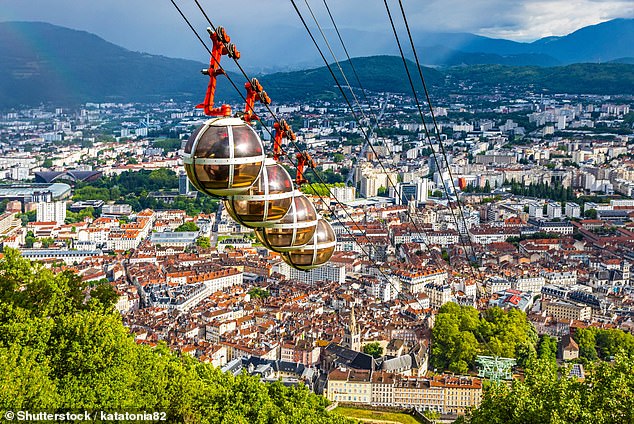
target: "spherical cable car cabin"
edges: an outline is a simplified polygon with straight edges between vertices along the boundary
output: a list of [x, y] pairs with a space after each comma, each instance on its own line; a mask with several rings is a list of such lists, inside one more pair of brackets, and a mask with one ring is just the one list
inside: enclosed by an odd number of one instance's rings
[[247, 191], [228, 197], [224, 203], [228, 213], [235, 221], [249, 228], [257, 228], [268, 227], [278, 222], [287, 214], [293, 202], [294, 192], [293, 181], [284, 167], [272, 159], [267, 159], [259, 177]]
[[314, 234], [318, 223], [318, 215], [311, 201], [304, 195], [300, 192], [296, 191], [290, 208], [287, 214], [278, 222], [269, 227], [255, 230], [256, 237], [265, 246], [271, 250], [278, 252], [284, 252], [296, 249], [305, 245], [310, 241]]
[[[284, 167], [275, 161], [282, 155], [281, 142], [284, 137], [294, 141], [295, 136], [285, 121], [279, 121], [275, 127], [274, 160], [266, 160], [262, 141], [248, 123], [257, 118], [254, 108], [255, 101], [270, 105], [270, 99], [255, 77], [244, 86], [247, 90], [245, 112], [240, 119], [231, 117], [231, 107], [226, 104], [213, 108], [216, 85], [216, 77], [225, 73], [219, 62], [224, 54], [236, 60], [241, 56], [221, 26], [212, 31], [208, 28], [212, 44], [210, 67], [201, 71], [210, 77], [204, 102], [195, 107], [204, 110], [205, 115], [221, 117], [208, 120], [190, 136], [184, 149], [183, 160], [188, 177], [194, 187], [205, 194], [225, 198], [224, 204], [230, 216], [242, 225], [256, 229], [256, 235], [268, 248], [282, 253], [283, 259], [292, 267], [303, 270], [308, 270], [322, 265], [330, 259], [336, 247], [336, 237], [330, 224], [322, 219], [317, 220], [317, 214], [313, 205], [304, 195], [295, 194], [293, 181]], [[306, 166], [314, 168], [316, 164], [305, 151], [298, 154], [296, 183], [300, 185], [306, 182], [302, 172]], [[284, 220], [290, 209], [290, 216]]]
[[265, 159], [263, 144], [256, 132], [245, 122], [239, 118], [221, 117], [208, 120], [192, 134], [188, 140], [184, 149], [183, 161], [190, 182], [201, 192], [211, 196], [220, 197], [233, 195], [247, 191], [254, 183], [261, 173]]
[[307, 271], [325, 264], [332, 256], [335, 250], [337, 241], [336, 236], [332, 227], [324, 218], [318, 220], [317, 227], [312, 238], [307, 245], [287, 252], [282, 253], [283, 260], [289, 265], [294, 268]]

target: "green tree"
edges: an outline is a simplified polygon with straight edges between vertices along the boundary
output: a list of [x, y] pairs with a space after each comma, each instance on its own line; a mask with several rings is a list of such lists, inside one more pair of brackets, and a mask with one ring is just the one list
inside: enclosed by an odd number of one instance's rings
[[584, 402], [584, 416], [588, 417], [588, 422], [614, 423], [629, 423], [634, 422], [634, 360], [632, 356], [621, 353], [616, 355], [614, 362], [599, 362], [590, 365], [587, 378], [584, 384], [585, 391]]
[[49, 377], [50, 368], [48, 364], [42, 362], [37, 350], [29, 346], [21, 346], [18, 342], [6, 347], [0, 345], [0, 372], [2, 376], [2, 390], [0, 390], [0, 411], [12, 410], [47, 409], [53, 408], [57, 403], [59, 398], [56, 385]]
[[47, 238], [43, 238], [39, 241], [42, 243], [42, 247], [45, 248], [47, 248], [54, 243], [54, 239], [49, 237], [45, 237]]
[[574, 335], [574, 339], [578, 343], [581, 357], [591, 361], [599, 358], [605, 360], [610, 360], [620, 352], [624, 352], [629, 355], [634, 355], [634, 336], [619, 329], [601, 329], [594, 327], [590, 327], [577, 330]]
[[534, 345], [530, 341], [519, 344], [516, 350], [516, 357], [518, 365], [523, 368], [533, 361], [537, 358], [537, 353]]
[[587, 209], [589, 210], [584, 211], [584, 217], [590, 219], [597, 219], [597, 210], [595, 209]]
[[100, 200], [107, 201], [111, 200], [110, 192], [107, 188], [103, 188], [90, 186], [84, 186], [82, 187], [77, 187], [74, 192], [73, 200], [77, 201], [84, 200]]
[[495, 424], [546, 423], [574, 423], [589, 424], [598, 423], [613, 424], [634, 422], [634, 360], [629, 356], [620, 354], [613, 363], [601, 362], [589, 366], [585, 382], [568, 376], [568, 368], [558, 368], [555, 363], [547, 359], [534, 360], [525, 368], [525, 378], [521, 380], [514, 380], [512, 385], [500, 384], [493, 384], [485, 391], [481, 405], [470, 413], [467, 421], [473, 424], [491, 423]]
[[596, 348], [596, 338], [595, 340], [596, 330], [592, 327], [577, 329], [574, 334], [573, 338], [577, 343], [579, 347], [579, 353], [580, 357], [592, 361], [598, 359], [598, 356]]
[[343, 187], [346, 185], [343, 183], [328, 184], [316, 183], [309, 184], [303, 185], [300, 189], [303, 193], [311, 195], [316, 195], [324, 197], [330, 197], [331, 193], [330, 188], [337, 187]]
[[169, 139], [158, 139], [154, 141], [154, 147], [163, 149], [165, 154], [171, 152], [178, 151], [182, 145], [182, 141], [179, 139], [167, 138]]
[[28, 248], [32, 248], [34, 244], [37, 240], [32, 231], [28, 231], [26, 236], [25, 239], [25, 246]]
[[24, 213], [16, 215], [21, 219], [23, 227], [24, 226], [25, 226], [30, 222], [35, 222], [37, 217], [36, 212], [35, 210]]
[[271, 296], [270, 292], [267, 290], [258, 287], [254, 287], [248, 292], [251, 297], [254, 298], [261, 299], [265, 299]]
[[78, 275], [69, 271], [56, 274], [40, 265], [23, 259], [16, 250], [6, 249], [0, 261], [0, 372], [2, 376], [0, 395], [0, 413], [22, 409], [58, 411], [76, 410], [165, 411], [167, 422], [190, 423], [310, 423], [343, 424], [351, 421], [326, 411], [327, 402], [325, 398], [311, 394], [305, 386], [285, 387], [281, 382], [262, 384], [258, 378], [242, 374], [235, 376], [223, 373], [217, 368], [189, 357], [172, 354], [163, 342], [152, 348], [137, 344], [112, 307], [112, 297], [107, 292], [107, 283], [93, 288], [89, 301], [85, 295], [86, 286]]
[[454, 303], [447, 303], [441, 307], [437, 315], [432, 333], [431, 363], [434, 368], [463, 373], [475, 366], [475, 359], [477, 355], [487, 355], [520, 358], [525, 361], [534, 355], [537, 336], [534, 328], [527, 319], [523, 312], [513, 309], [506, 311], [496, 307], [487, 310], [480, 314], [475, 308], [460, 306]]
[[185, 222], [175, 229], [176, 232], [194, 232], [199, 231], [199, 227], [193, 222]]
[[363, 348], [363, 352], [375, 358], [379, 358], [382, 357], [383, 353], [383, 347], [377, 342], [367, 343]]
[[515, 380], [511, 387], [504, 384], [494, 384], [486, 391], [481, 404], [479, 408], [472, 412], [469, 420], [470, 424], [491, 423], [558, 423], [579, 422], [580, 399], [570, 398], [569, 393], [569, 387], [578, 383], [566, 378], [559, 379], [556, 366], [548, 360], [539, 360], [532, 363], [525, 371], [525, 381]]
[[448, 251], [445, 249], [443, 249], [441, 253], [441, 256], [443, 260], [449, 263], [450, 261], [450, 257]]
[[102, 308], [107, 311], [111, 311], [118, 300], [119, 296], [113, 287], [106, 281], [102, 283], [91, 289], [90, 294], [91, 299], [94, 303], [94, 306], [97, 307]]
[[196, 245], [204, 249], [212, 248], [211, 247], [211, 243], [210, 238], [205, 236], [200, 236], [196, 241]]
[[452, 370], [457, 373], [465, 373], [474, 362], [479, 350], [479, 344], [474, 334], [479, 323], [478, 311], [473, 308], [464, 308], [454, 303], [447, 303], [440, 308], [432, 332], [432, 366], [440, 370]]
[[70, 224], [84, 221], [86, 217], [92, 219], [95, 217], [95, 211], [93, 207], [88, 207], [83, 209], [76, 213], [71, 211], [67, 211], [65, 222], [66, 224]]
[[552, 362], [556, 362], [557, 357], [557, 353], [558, 347], [556, 338], [546, 335], [542, 335], [538, 341], [537, 354], [540, 359], [548, 360]]

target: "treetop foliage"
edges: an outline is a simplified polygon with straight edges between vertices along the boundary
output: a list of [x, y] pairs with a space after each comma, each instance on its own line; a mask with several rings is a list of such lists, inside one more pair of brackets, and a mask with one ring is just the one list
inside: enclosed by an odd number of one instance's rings
[[383, 347], [377, 342], [367, 343], [363, 348], [363, 352], [374, 357], [375, 358], [380, 358], [383, 354]]
[[39, 265], [22, 258], [17, 251], [6, 249], [0, 265], [0, 413], [10, 410], [33, 410], [66, 411], [70, 410], [161, 411], [166, 413], [168, 422], [195, 423], [350, 423], [348, 419], [326, 412], [327, 399], [310, 393], [303, 385], [287, 389], [281, 382], [266, 384], [245, 374], [234, 376], [189, 357], [180, 357], [170, 352], [166, 345], [160, 344], [154, 348], [136, 344], [114, 309], [112, 292], [104, 289], [88, 293], [80, 277], [70, 271], [55, 274]]
[[[186, 211], [187, 215], [194, 216], [202, 212], [207, 214], [216, 212], [218, 207], [218, 200], [208, 196], [200, 195], [193, 199], [183, 196], [177, 196], [172, 203], [168, 205], [163, 201], [151, 196], [151, 191], [174, 190], [178, 188], [178, 177], [174, 171], [162, 168], [154, 170], [127, 171], [120, 174], [101, 178], [99, 180], [86, 183], [77, 183], [74, 191], [73, 200], [99, 200], [130, 204], [135, 211], [140, 211], [147, 208], [154, 209], [181, 209]], [[75, 215], [70, 216], [75, 220]]]
[[166, 139], [158, 139], [153, 142], [153, 146], [156, 148], [161, 148], [166, 154], [169, 152], [178, 151], [182, 145], [182, 141], [179, 139], [168, 138]]
[[199, 231], [199, 227], [193, 222], [185, 222], [178, 227], [173, 231], [178, 232], [194, 232]]
[[328, 197], [331, 195], [330, 188], [337, 187], [345, 187], [344, 183], [325, 184], [321, 183], [311, 183], [310, 185], [308, 184], [302, 185], [300, 189], [303, 193], [310, 195], [317, 195], [323, 197]]
[[464, 374], [470, 369], [474, 369], [476, 357], [480, 355], [497, 356], [515, 358], [521, 363], [527, 359], [535, 356], [537, 337], [536, 331], [523, 312], [515, 309], [505, 311], [497, 307], [491, 308], [481, 313], [473, 307], [461, 306], [455, 303], [447, 303], [441, 307], [435, 321], [432, 333], [431, 364], [440, 371], [448, 370], [455, 373]]
[[597, 359], [610, 360], [616, 356], [620, 351], [624, 352], [630, 356], [634, 356], [634, 336], [619, 329], [601, 329], [594, 327], [590, 327], [576, 330], [573, 336], [579, 347], [580, 352], [580, 356], [584, 361], [593, 361]]
[[575, 196], [572, 187], [564, 187], [561, 183], [557, 182], [553, 184], [549, 184], [541, 182], [537, 183], [531, 183], [528, 185], [521, 184], [513, 180], [511, 183], [511, 194], [544, 199], [550, 199], [556, 201], [564, 201], [562, 202], [571, 201], [581, 203]]
[[503, 383], [491, 385], [484, 395], [481, 405], [470, 413], [466, 421], [472, 424], [509, 424], [542, 423], [562, 424], [569, 423], [594, 424], [598, 423], [605, 424], [630, 423], [634, 422], [634, 359], [624, 354], [618, 354], [614, 363], [600, 361], [592, 363], [587, 367], [585, 381], [568, 376], [570, 366], [560, 368], [549, 359], [530, 360], [526, 367], [524, 379], [516, 379], [509, 385]]
[[248, 294], [253, 298], [260, 299], [265, 299], [271, 296], [271, 293], [267, 290], [259, 287], [255, 287], [250, 290], [249, 290]]

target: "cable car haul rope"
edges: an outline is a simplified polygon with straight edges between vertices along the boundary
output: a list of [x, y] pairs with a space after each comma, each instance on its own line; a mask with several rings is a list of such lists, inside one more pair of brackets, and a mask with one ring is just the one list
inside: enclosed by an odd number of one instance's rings
[[[305, 183], [312, 187], [311, 182], [304, 177], [305, 170], [311, 169], [317, 182], [324, 184], [328, 192], [328, 197], [341, 207], [341, 211], [354, 225], [355, 221], [346, 207], [326, 185], [322, 177], [315, 169], [315, 163], [307, 152], [298, 146], [295, 135], [288, 124], [274, 113], [270, 106], [270, 99], [257, 80], [249, 77], [239, 62], [240, 54], [222, 27], [215, 27], [198, 0], [193, 0], [211, 27], [207, 29], [212, 40], [213, 50], [208, 47], [174, 0], [170, 0], [173, 5], [211, 57], [209, 69], [202, 72], [210, 77], [205, 101], [197, 107], [213, 113], [207, 115], [222, 117], [208, 120], [203, 126], [193, 133], [188, 143], [189, 150], [184, 157], [188, 175], [196, 187], [207, 186], [203, 193], [223, 198], [228, 211], [235, 220], [255, 229], [256, 238], [270, 250], [280, 253], [285, 262], [296, 269], [309, 270], [327, 262], [335, 251], [338, 242], [329, 222], [318, 216], [311, 202], [294, 188]], [[281, 182], [289, 181], [282, 176], [272, 181], [267, 172], [265, 178], [260, 175], [271, 165], [271, 159], [267, 159], [261, 142], [249, 124], [256, 119], [273, 140], [273, 161], [285, 160], [297, 170], [295, 182], [290, 184], [290, 190], [278, 191]], [[213, 95], [215, 91], [215, 77], [224, 75], [246, 104], [245, 111], [232, 116], [231, 109], [227, 104], [213, 109]], [[222, 143], [229, 150], [214, 157], [199, 156], [196, 148], [204, 137], [201, 133], [215, 126], [226, 127], [226, 137], [221, 133]], [[290, 0], [331, 74], [359, 126], [369, 147], [374, 148], [353, 107], [308, 28], [294, 0]], [[231, 58], [246, 80], [246, 97], [219, 63], [223, 54]], [[386, 274], [381, 264], [372, 262], [378, 273], [395, 291], [399, 297], [406, 299], [414, 298], [422, 308], [418, 298], [402, 292]], [[350, 237], [355, 237], [348, 225], [336, 214], [330, 201], [314, 190], [324, 206]], [[254, 113], [254, 105], [258, 100], [274, 120], [274, 132]], [[249, 134], [250, 130], [260, 143], [240, 139], [235, 133]], [[298, 152], [294, 157], [282, 148], [283, 139]], [[236, 140], [246, 146], [244, 151], [250, 151], [252, 156], [236, 151]], [[359, 250], [372, 261], [370, 253], [363, 244], [358, 244]], [[242, 185], [245, 180], [250, 182], [253, 175], [253, 167], [258, 170], [256, 179], [246, 187]], [[225, 165], [225, 169], [219, 171], [219, 179], [215, 180], [215, 166]], [[279, 203], [284, 203], [285, 213], [279, 220]], [[354, 101], [363, 115], [363, 108], [354, 94]], [[198, 173], [204, 178], [199, 181], [194, 163], [199, 163]], [[461, 206], [459, 201], [458, 206], [463, 222], [467, 228]], [[349, 60], [361, 88], [361, 83], [351, 60]], [[457, 218], [449, 205], [457, 227], [459, 227]], [[443, 180], [443, 187], [449, 198], [448, 188]], [[407, 213], [415, 227], [417, 222]], [[235, 122], [224, 122], [219, 119], [230, 119]], [[227, 160], [215, 162], [208, 159], [223, 159]], [[431, 143], [430, 134], [426, 131], [427, 139]], [[435, 152], [432, 148], [434, 160], [438, 161]], [[446, 161], [444, 148], [440, 151]], [[266, 158], [264, 163], [259, 162], [259, 158]], [[363, 237], [368, 233], [361, 228]], [[256, 146], [262, 146], [261, 154]], [[324, 6], [330, 11], [325, 0]], [[438, 143], [443, 146], [439, 136]], [[367, 99], [362, 88], [363, 97]], [[340, 37], [345, 51], [345, 45]]]
[[[236, 196], [249, 196], [248, 192], [256, 182], [244, 189], [236, 185], [236, 168], [243, 179], [251, 173], [235, 165], [245, 165], [236, 160], [235, 141], [236, 127], [248, 128], [255, 133], [248, 124], [252, 119], [260, 121], [262, 127], [270, 136], [273, 141], [273, 158], [276, 162], [284, 158], [297, 170], [295, 185], [308, 184], [327, 210], [349, 236], [355, 239], [358, 234], [354, 234], [349, 223], [361, 230], [362, 236], [367, 237], [367, 231], [357, 225], [347, 208], [328, 187], [322, 177], [315, 169], [315, 164], [310, 155], [297, 144], [295, 135], [285, 120], [279, 118], [269, 106], [270, 100], [256, 79], [250, 79], [238, 60], [240, 55], [222, 27], [215, 27], [198, 0], [194, 1], [209, 24], [208, 32], [217, 50], [213, 52], [200, 36], [175, 1], [170, 1], [199, 41], [210, 55], [210, 70], [203, 70], [204, 74], [214, 78], [222, 74], [246, 103], [245, 112], [232, 118], [229, 105], [221, 105], [213, 115], [232, 119], [232, 123], [212, 118], [191, 135], [185, 155], [188, 176], [193, 179], [198, 178], [193, 163], [205, 164], [204, 157], [196, 158], [195, 143], [200, 143], [201, 133], [206, 131], [205, 126], [232, 126], [226, 130], [228, 151], [221, 157], [232, 159], [232, 168], [223, 170], [234, 177], [230, 182], [227, 175], [215, 188], [211, 187], [202, 192], [223, 198], [230, 209], [232, 202], [245, 199]], [[259, 221], [260, 225], [251, 225], [258, 240], [270, 250], [280, 253], [283, 260], [293, 268], [306, 271], [322, 265], [328, 261], [336, 249], [337, 241], [333, 230], [329, 223], [318, 215], [310, 200], [298, 191], [294, 191], [288, 211], [280, 220]], [[401, 290], [386, 273], [383, 265], [372, 260], [371, 251], [357, 241], [358, 250], [369, 259], [381, 278], [404, 300], [414, 299], [424, 310], [419, 298]], [[220, 64], [221, 55], [226, 55], [232, 59], [246, 80], [247, 97], [245, 96]], [[255, 101], [260, 101], [274, 121], [274, 132], [255, 114], [253, 108]], [[316, 180], [328, 190], [328, 199], [324, 198], [303, 175], [306, 169], [311, 170]], [[209, 111], [213, 110], [213, 95], [215, 91], [215, 81], [210, 80], [205, 102], [197, 107]], [[350, 222], [343, 222], [328, 200], [332, 198]], [[283, 150], [282, 145], [284, 139], [298, 152], [294, 157]], [[235, 219], [246, 224], [245, 217], [232, 210]], [[335, 81], [352, 110], [352, 106], [335, 77]], [[367, 133], [362, 131], [367, 144], [374, 150]], [[256, 148], [252, 150], [258, 152], [249, 159], [260, 159], [260, 154]], [[261, 214], [267, 206], [261, 202], [258, 206]], [[303, 23], [304, 21], [293, 0], [291, 1]], [[364, 111], [355, 95], [355, 101], [360, 111]], [[202, 175], [214, 169], [201, 168]], [[361, 88], [361, 83], [352, 62], [350, 61]], [[360, 126], [359, 117], [353, 113], [355, 119]], [[251, 164], [256, 166], [257, 160], [252, 160]], [[274, 200], [266, 197], [259, 200]], [[375, 117], [377, 128], [379, 118]], [[366, 100], [365, 90], [361, 89]], [[261, 164], [263, 170], [267, 164]], [[213, 193], [217, 189], [222, 191]]]

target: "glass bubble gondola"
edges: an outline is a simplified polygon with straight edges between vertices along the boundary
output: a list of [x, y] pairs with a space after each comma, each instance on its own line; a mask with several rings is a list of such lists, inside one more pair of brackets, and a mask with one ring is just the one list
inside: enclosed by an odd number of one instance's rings
[[304, 246], [310, 241], [314, 234], [318, 223], [318, 217], [315, 208], [310, 200], [300, 192], [296, 191], [291, 207], [286, 215], [277, 223], [267, 228], [256, 229], [255, 234], [259, 241], [265, 246], [271, 250], [278, 252], [284, 252]]
[[254, 130], [241, 119], [235, 118], [222, 117], [208, 120], [191, 135], [185, 146], [183, 158], [187, 175], [193, 186], [203, 193], [213, 196], [220, 197], [233, 195], [247, 191], [254, 184], [261, 172], [265, 159], [265, 155], [262, 142]]
[[249, 228], [257, 228], [268, 227], [280, 221], [288, 212], [293, 202], [294, 193], [293, 182], [290, 176], [284, 167], [272, 159], [267, 159], [259, 177], [247, 191], [227, 198], [224, 203], [228, 213], [235, 221]]
[[315, 233], [307, 245], [281, 254], [284, 261], [289, 265], [294, 268], [307, 271], [325, 264], [332, 256], [336, 247], [336, 236], [332, 227], [328, 222], [323, 219], [319, 219]]

